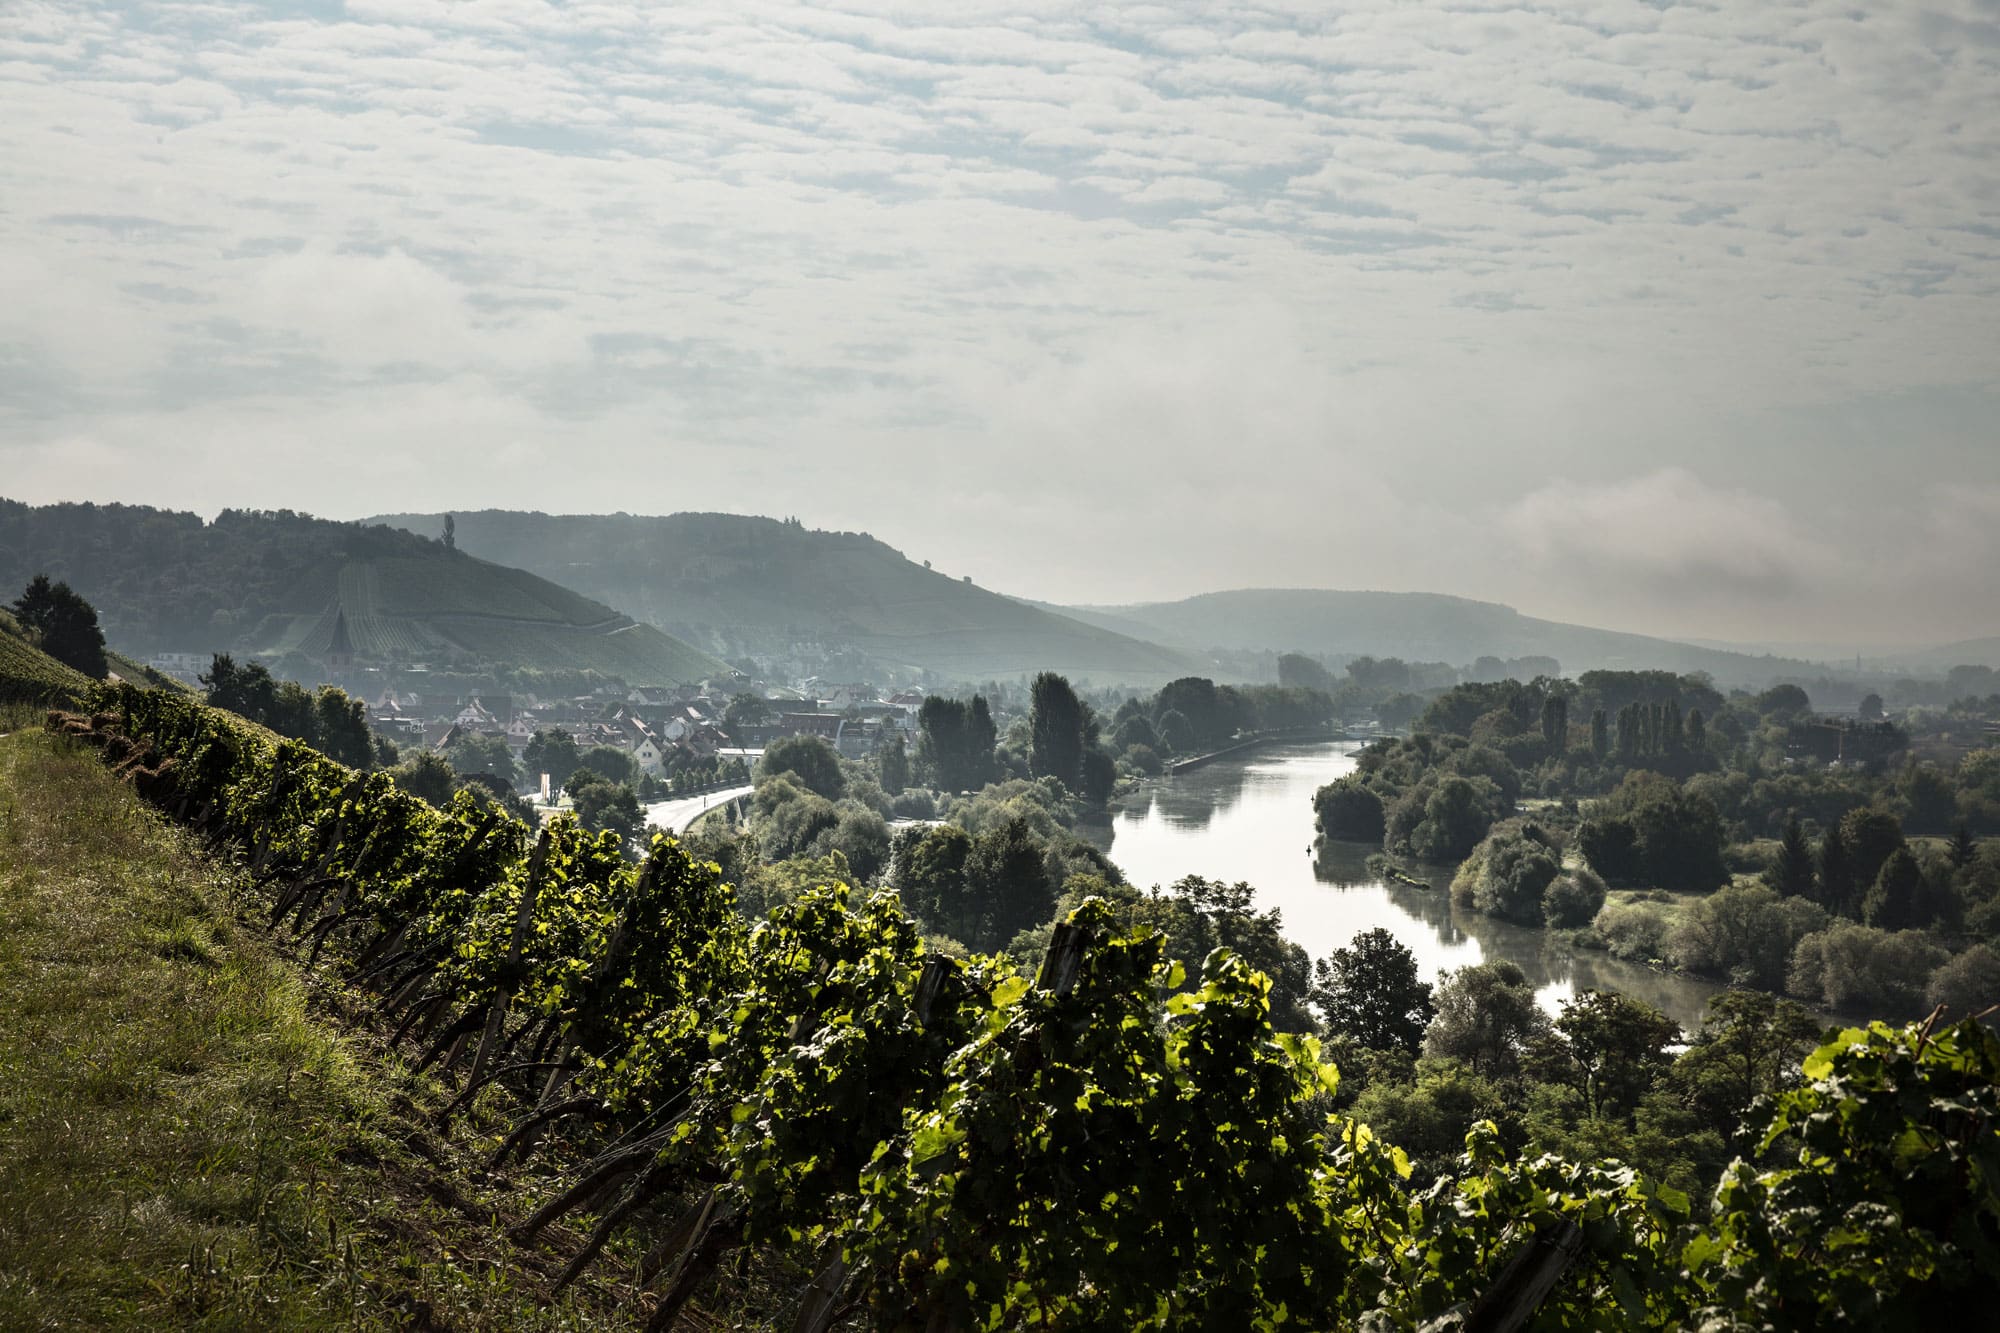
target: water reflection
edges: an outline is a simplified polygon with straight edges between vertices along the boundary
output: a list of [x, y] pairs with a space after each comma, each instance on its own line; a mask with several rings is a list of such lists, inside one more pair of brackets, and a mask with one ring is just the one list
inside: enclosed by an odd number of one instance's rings
[[1426, 973], [1503, 957], [1521, 966], [1550, 1010], [1581, 988], [1613, 989], [1648, 1001], [1686, 1026], [1697, 1025], [1715, 985], [1572, 949], [1563, 938], [1451, 907], [1448, 868], [1432, 868], [1433, 890], [1383, 882], [1366, 869], [1369, 845], [1315, 842], [1311, 798], [1319, 786], [1353, 770], [1354, 742], [1318, 742], [1270, 748], [1241, 759], [1226, 760], [1150, 786], [1109, 822], [1087, 832], [1139, 886], [1164, 885], [1190, 874], [1254, 885], [1259, 906], [1281, 911], [1286, 933], [1318, 958], [1349, 942], [1358, 931], [1386, 927], [1414, 952]]

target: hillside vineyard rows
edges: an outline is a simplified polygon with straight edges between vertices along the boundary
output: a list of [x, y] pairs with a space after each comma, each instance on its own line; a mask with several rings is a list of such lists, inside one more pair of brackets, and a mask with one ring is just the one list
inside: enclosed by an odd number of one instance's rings
[[1806, 1060], [1801, 1084], [1749, 1112], [1743, 1150], [1780, 1164], [1728, 1170], [1707, 1223], [1691, 1224], [1687, 1199], [1617, 1166], [1507, 1159], [1489, 1125], [1475, 1126], [1456, 1172], [1417, 1192], [1401, 1151], [1324, 1108], [1337, 1078], [1312, 1039], [1272, 1032], [1265, 979], [1222, 949], [1199, 964], [1200, 986], [1169, 999], [1180, 969], [1153, 934], [1117, 935], [1094, 902], [1072, 915], [1034, 978], [1002, 959], [930, 957], [895, 897], [829, 883], [750, 926], [717, 871], [662, 836], [634, 867], [616, 841], [560, 817], [538, 834], [461, 794], [442, 810], [186, 697], [122, 686], [97, 690], [91, 715], [51, 714], [51, 726], [91, 744], [166, 814], [246, 859], [279, 928], [312, 959], [333, 958], [416, 1062], [460, 1080], [459, 1108], [496, 1087], [514, 1107], [495, 1165], [562, 1147], [571, 1182], [518, 1230], [522, 1245], [571, 1214], [591, 1229], [565, 1280], [626, 1231], [641, 1252], [634, 1303], [651, 1328], [666, 1328], [732, 1252], [785, 1259], [800, 1274], [797, 1329], [860, 1318], [878, 1329], [1459, 1327], [1515, 1256], [1558, 1239], [1576, 1253], [1534, 1315], [1536, 1328], [1808, 1328], [1923, 1324], [1980, 1307], [2000, 1281], [2000, 1044], [1978, 1024], [1849, 1030]]

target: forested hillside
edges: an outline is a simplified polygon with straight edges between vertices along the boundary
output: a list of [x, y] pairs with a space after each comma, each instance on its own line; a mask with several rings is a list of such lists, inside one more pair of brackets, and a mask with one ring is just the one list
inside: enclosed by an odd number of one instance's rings
[[395, 663], [486, 664], [553, 671], [590, 669], [645, 686], [696, 680], [727, 670], [720, 662], [631, 617], [525, 571], [490, 563], [427, 538], [386, 527], [334, 522], [296, 513], [225, 510], [211, 523], [196, 515], [141, 506], [72, 504], [37, 507], [0, 500], [0, 587], [18, 587], [36, 572], [66, 581], [95, 606], [109, 640], [131, 652], [224, 652]]
[[1645, 636], [1548, 621], [1524, 615], [1507, 606], [1436, 594], [1306, 589], [1257, 589], [1209, 593], [1174, 602], [1121, 606], [1059, 608], [1065, 613], [1121, 633], [1140, 634], [1182, 650], [1298, 651], [1326, 655], [1355, 654], [1467, 665], [1483, 655], [1505, 659], [1538, 656], [1554, 657], [1568, 674], [1594, 669], [1643, 668], [1706, 672], [1725, 685], [1765, 685], [1778, 676], [1818, 669], [1800, 661], [1746, 655]]
[[[915, 562], [867, 534], [817, 531], [774, 519], [721, 514], [563, 516], [510, 510], [455, 514], [457, 540], [463, 549], [583, 590], [722, 656], [780, 651], [807, 639], [851, 645], [880, 662], [924, 669], [949, 678], [978, 680], [1054, 670], [1107, 683], [1156, 684], [1198, 670], [1196, 658], [1025, 604]], [[373, 520], [424, 533], [441, 531], [442, 514], [396, 514]]]

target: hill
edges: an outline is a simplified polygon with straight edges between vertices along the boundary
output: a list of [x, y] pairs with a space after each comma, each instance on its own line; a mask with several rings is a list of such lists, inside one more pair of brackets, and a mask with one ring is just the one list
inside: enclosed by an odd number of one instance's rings
[[325, 666], [345, 663], [517, 668], [546, 671], [593, 670], [640, 686], [700, 680], [727, 670], [725, 665], [652, 627], [526, 571], [493, 564], [407, 532], [320, 519], [290, 512], [225, 511], [209, 524], [196, 515], [136, 506], [59, 505], [36, 507], [0, 500], [0, 589], [19, 588], [37, 571], [68, 582], [95, 605], [108, 639], [130, 653], [221, 651], [302, 659]]
[[[796, 522], [723, 514], [561, 516], [515, 510], [455, 514], [460, 548], [581, 588], [720, 655], [785, 653], [803, 642], [856, 649], [873, 661], [973, 681], [1051, 669], [1102, 683], [1152, 684], [1209, 669], [1199, 656], [1175, 651], [1007, 597], [916, 563], [868, 534], [808, 530]], [[369, 520], [427, 533], [441, 530], [444, 515], [399, 513]]]
[[1205, 594], [1175, 602], [1109, 607], [1064, 607], [1065, 613], [1121, 633], [1140, 634], [1185, 651], [1301, 651], [1319, 655], [1363, 654], [1466, 665], [1485, 655], [1504, 659], [1541, 655], [1557, 659], [1567, 674], [1593, 669], [1659, 668], [1681, 672], [1706, 671], [1724, 685], [1762, 686], [1777, 676], [1820, 671], [1814, 664], [1786, 658], [1752, 656], [1651, 637], [1527, 617], [1508, 606], [1437, 594], [1261, 588]]
[[1986, 666], [2000, 670], [2000, 636], [1991, 636], [1891, 654], [1871, 655], [1876, 665], [1927, 672], [1942, 672], [1956, 666]]

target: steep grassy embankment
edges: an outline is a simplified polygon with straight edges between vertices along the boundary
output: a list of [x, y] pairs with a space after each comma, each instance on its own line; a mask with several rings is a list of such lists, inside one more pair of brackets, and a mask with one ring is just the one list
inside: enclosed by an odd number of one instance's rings
[[520, 1214], [522, 1190], [471, 1185], [458, 1160], [472, 1148], [437, 1139], [426, 1122], [442, 1098], [402, 1073], [376, 1041], [335, 1016], [348, 999], [277, 952], [259, 925], [245, 925], [251, 902], [237, 874], [205, 858], [187, 836], [167, 826], [89, 752], [43, 732], [32, 709], [0, 706], [0, 798], [0, 1183], [0, 1328], [586, 1328], [626, 1326], [604, 1315], [602, 1288], [587, 1283], [547, 1306], [548, 1262], [518, 1253], [491, 1223]]

